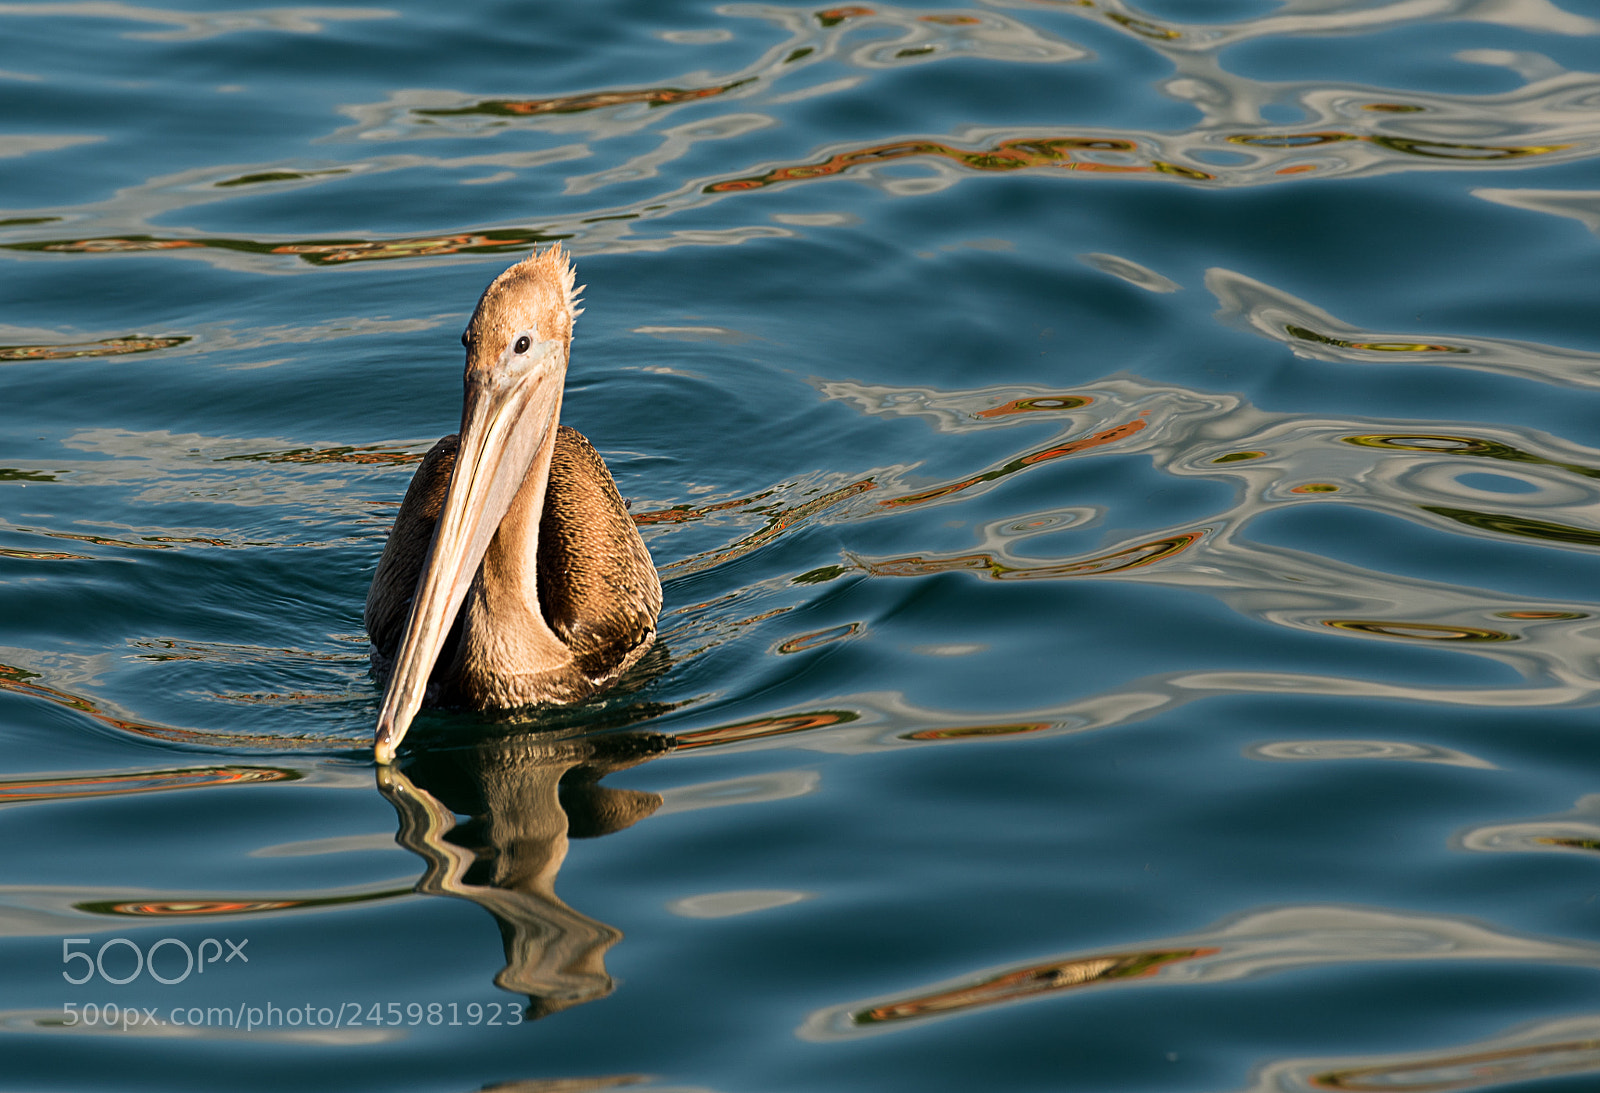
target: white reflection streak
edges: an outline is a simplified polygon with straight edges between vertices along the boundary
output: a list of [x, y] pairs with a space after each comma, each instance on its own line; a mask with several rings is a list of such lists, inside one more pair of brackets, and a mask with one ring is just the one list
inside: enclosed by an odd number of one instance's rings
[[1459, 1046], [1393, 1054], [1287, 1059], [1258, 1067], [1249, 1088], [1239, 1093], [1316, 1093], [1332, 1089], [1413, 1091], [1436, 1093], [1480, 1088], [1600, 1069], [1600, 1013], [1535, 1022], [1501, 1035]]
[[1579, 799], [1569, 813], [1532, 820], [1474, 826], [1459, 834], [1453, 842], [1462, 849], [1483, 852], [1535, 852], [1595, 855], [1600, 849], [1600, 794], [1589, 794]]
[[[316, 450], [336, 445], [296, 443], [279, 438], [235, 438], [109, 429], [84, 430], [62, 442], [65, 447], [118, 457], [113, 460], [82, 461], [58, 460], [47, 465], [58, 473], [70, 472], [75, 487], [112, 485], [124, 492], [126, 502], [138, 506], [203, 502], [226, 507], [286, 506], [294, 510], [285, 517], [295, 524], [320, 523], [330, 516], [358, 519], [364, 523], [373, 519], [371, 497], [362, 496], [361, 485], [370, 481], [381, 487], [396, 471], [389, 463], [302, 462], [247, 458], [275, 452]], [[426, 451], [427, 444], [419, 442], [409, 447]]]
[[52, 135], [37, 134], [33, 135], [0, 135], [0, 159], [15, 158], [41, 152], [53, 151], [78, 145], [103, 141], [105, 137], [101, 135], [78, 134]]
[[701, 919], [722, 918], [762, 911], [788, 905], [808, 899], [811, 894], [803, 891], [772, 889], [753, 889], [708, 893], [675, 900], [667, 904], [667, 910], [682, 917]]
[[1267, 742], [1250, 746], [1243, 753], [1249, 758], [1275, 762], [1373, 760], [1421, 762], [1488, 770], [1497, 769], [1493, 764], [1458, 750], [1432, 745], [1421, 745], [1395, 741], [1332, 739], [1328, 740], [1291, 740]]
[[1400, 365], [1440, 365], [1472, 369], [1576, 387], [1600, 387], [1600, 353], [1504, 339], [1449, 335], [1373, 332], [1344, 323], [1306, 301], [1241, 274], [1221, 268], [1211, 268], [1206, 275], [1206, 285], [1220, 303], [1219, 320], [1289, 347], [1296, 356], [1327, 361]]
[[1576, 36], [1600, 35], [1600, 21], [1566, 12], [1548, 0], [1405, 0], [1379, 5], [1330, 4], [1325, 0], [1283, 0], [1277, 13], [1233, 24], [1184, 24], [1171, 20], [1153, 19], [1123, 0], [986, 0], [995, 6], [1065, 11], [1084, 19], [1108, 23], [1151, 47], [1174, 52], [1216, 53], [1238, 43], [1263, 37], [1360, 34], [1416, 22], [1474, 21], [1509, 26], [1531, 31]]
[[1509, 207], [1576, 219], [1593, 232], [1600, 234], [1600, 191], [1573, 191], [1479, 188], [1471, 191], [1473, 196]]
[[793, 770], [672, 788], [659, 791], [664, 803], [655, 812], [656, 816], [736, 805], [770, 802], [809, 795], [820, 787], [820, 772], [813, 770]]
[[1169, 293], [1178, 291], [1183, 287], [1168, 278], [1133, 261], [1114, 255], [1102, 253], [1086, 253], [1079, 256], [1079, 260], [1093, 268], [1116, 277], [1136, 286], [1157, 293]]
[[324, 22], [394, 18], [399, 14], [391, 9], [344, 7], [293, 7], [249, 9], [209, 13], [143, 7], [109, 0], [87, 0], [83, 2], [51, 3], [0, 3], [0, 16], [79, 17], [171, 25], [179, 29], [168, 31], [126, 33], [124, 37], [135, 39], [186, 41], [200, 40], [237, 32], [266, 30], [303, 34], [321, 33]]
[[658, 177], [660, 166], [677, 160], [688, 154], [694, 144], [706, 141], [734, 139], [756, 130], [777, 125], [776, 119], [764, 114], [728, 114], [661, 130], [661, 143], [656, 149], [594, 174], [569, 176], [564, 193], [585, 194], [604, 186]]

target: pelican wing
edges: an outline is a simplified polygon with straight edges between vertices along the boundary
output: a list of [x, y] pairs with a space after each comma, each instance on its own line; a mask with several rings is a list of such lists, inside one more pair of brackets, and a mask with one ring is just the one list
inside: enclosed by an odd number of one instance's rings
[[598, 686], [613, 679], [637, 660], [654, 637], [661, 603], [661, 586], [648, 552], [601, 457], [583, 435], [564, 425], [557, 432], [543, 513], [536, 566], [539, 602], [548, 625], [573, 653], [578, 669]]

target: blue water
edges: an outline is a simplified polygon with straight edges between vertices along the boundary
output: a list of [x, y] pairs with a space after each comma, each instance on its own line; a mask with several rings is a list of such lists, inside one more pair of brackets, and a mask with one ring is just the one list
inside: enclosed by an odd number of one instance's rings
[[[1599, 13], [1578, 0], [995, 1], [968, 8], [681, 3], [173, 9], [82, 3], [0, 5], [0, 1089], [827, 1090], [1584, 1090], [1600, 1081], [1600, 768], [1595, 758], [1600, 646]], [[661, 652], [628, 685], [582, 707], [497, 716], [425, 713], [392, 773], [369, 758], [377, 704], [360, 612], [388, 528], [419, 455], [460, 419], [460, 330], [484, 284], [520, 255], [559, 239], [574, 252], [585, 294], [563, 416], [603, 452], [664, 576]]]

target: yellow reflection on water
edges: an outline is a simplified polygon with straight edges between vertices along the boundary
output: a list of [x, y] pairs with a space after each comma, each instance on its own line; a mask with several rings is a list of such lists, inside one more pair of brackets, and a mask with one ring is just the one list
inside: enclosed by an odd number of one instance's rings
[[1348, 619], [1326, 619], [1323, 624], [1336, 629], [1406, 639], [1436, 641], [1497, 642], [1518, 640], [1518, 635], [1485, 628], [1448, 626], [1410, 622]]

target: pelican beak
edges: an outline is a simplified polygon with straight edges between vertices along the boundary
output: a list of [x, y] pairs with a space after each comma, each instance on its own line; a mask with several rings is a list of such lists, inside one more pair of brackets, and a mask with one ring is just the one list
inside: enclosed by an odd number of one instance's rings
[[374, 749], [377, 763], [389, 764], [423, 700], [431, 674], [490, 543], [529, 473], [547, 475], [558, 422], [566, 367], [565, 344], [559, 340], [537, 342], [520, 355], [508, 348], [497, 361], [483, 364], [469, 351], [462, 425], [455, 465], [411, 606], [399, 652], [388, 683], [376, 731]]

